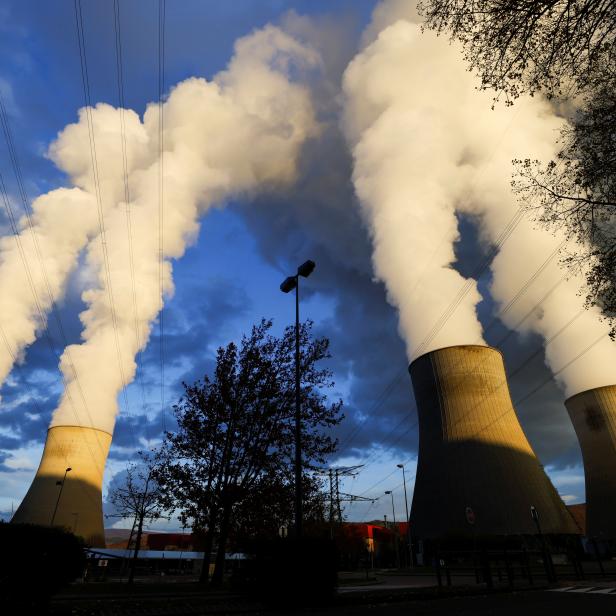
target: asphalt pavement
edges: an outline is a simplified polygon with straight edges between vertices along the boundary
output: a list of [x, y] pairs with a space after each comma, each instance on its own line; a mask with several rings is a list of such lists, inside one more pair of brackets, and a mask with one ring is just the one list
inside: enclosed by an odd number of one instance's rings
[[417, 616], [546, 616], [552, 614], [562, 616], [572, 614], [583, 616], [590, 614], [604, 616], [616, 615], [616, 594], [583, 591], [573, 592], [569, 591], [535, 590], [509, 593], [488, 594], [475, 596], [442, 598], [426, 600], [418, 599], [397, 602], [346, 606], [338, 606], [324, 610], [288, 612], [288, 614], [319, 614], [323, 616], [338, 615], [352, 615]]

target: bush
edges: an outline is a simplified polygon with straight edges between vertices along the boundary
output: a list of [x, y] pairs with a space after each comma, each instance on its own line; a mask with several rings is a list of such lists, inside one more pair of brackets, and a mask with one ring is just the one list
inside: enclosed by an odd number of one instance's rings
[[44, 609], [52, 595], [81, 575], [85, 566], [85, 555], [82, 540], [62, 529], [26, 524], [16, 524], [0, 523], [0, 544], [3, 548], [4, 556], [0, 562], [0, 591], [4, 605], [20, 607], [20, 611], [30, 608]]

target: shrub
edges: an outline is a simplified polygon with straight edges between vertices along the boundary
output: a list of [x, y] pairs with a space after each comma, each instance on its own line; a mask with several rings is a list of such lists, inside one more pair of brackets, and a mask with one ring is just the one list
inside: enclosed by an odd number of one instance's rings
[[62, 529], [26, 524], [16, 524], [0, 523], [0, 543], [4, 550], [4, 557], [0, 562], [0, 590], [3, 603], [24, 609], [31, 608], [44, 609], [52, 595], [81, 575], [85, 566], [85, 555], [82, 541], [71, 533]]

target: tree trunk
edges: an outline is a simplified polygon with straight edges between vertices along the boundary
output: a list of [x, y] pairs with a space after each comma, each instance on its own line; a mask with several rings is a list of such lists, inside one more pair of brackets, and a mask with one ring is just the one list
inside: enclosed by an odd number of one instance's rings
[[133, 584], [138, 555], [140, 547], [142, 536], [144, 516], [143, 513], [140, 513], [139, 517], [135, 548], [130, 567], [129, 575], [128, 580], [128, 584]]
[[[214, 512], [213, 510], [207, 523], [207, 531], [205, 535], [204, 550], [204, 557], [202, 569], [200, 575], [199, 582], [205, 586], [207, 586], [209, 581], [209, 574], [211, 551], [212, 553], [214, 537], [216, 532], [218, 513], [215, 509]], [[208, 519], [206, 515], [204, 519]]]
[[205, 535], [204, 548], [204, 556], [202, 569], [200, 575], [199, 582], [205, 586], [207, 586], [209, 581], [209, 577], [210, 557], [212, 550], [213, 546], [214, 528], [208, 528], [208, 529]]
[[219, 536], [218, 546], [216, 555], [215, 566], [211, 582], [213, 587], [219, 587], [222, 585], [224, 570], [226, 550], [226, 544], [229, 528], [231, 509], [231, 505], [225, 505], [224, 507]]

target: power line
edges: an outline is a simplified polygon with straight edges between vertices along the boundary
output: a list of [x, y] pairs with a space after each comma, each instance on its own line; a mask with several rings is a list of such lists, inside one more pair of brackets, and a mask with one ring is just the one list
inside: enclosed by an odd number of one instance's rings
[[[379, 480], [367, 489], [362, 492], [359, 496], [365, 496], [366, 494], [398, 472], [399, 472], [396, 467], [391, 473]], [[403, 465], [408, 463], [413, 459], [412, 455], [402, 462]], [[413, 476], [411, 479], [415, 478]]]
[[[554, 378], [587, 352], [604, 338], [607, 334], [603, 334], [558, 370], [554, 372], [538, 386], [521, 398], [512, 402], [511, 408], [498, 416], [488, 425], [493, 425], [493, 423], [507, 414], [515, 410], [515, 406], [525, 401], [554, 379]], [[568, 328], [583, 313], [583, 309], [575, 315], [554, 334], [543, 343], [534, 351], [518, 364], [518, 365], [497, 387], [497, 389], [508, 385], [509, 379], [520, 372], [542, 351]], [[372, 460], [364, 463], [364, 469], [370, 466], [380, 459], [398, 443], [401, 439], [418, 425], [418, 419], [413, 424], [382, 452], [375, 458], [372, 456], [367, 460]], [[455, 426], [472, 414], [479, 406], [483, 400], [476, 404], [473, 408], [455, 421], [451, 427]], [[393, 471], [389, 475], [367, 490], [361, 493], [362, 497], [367, 492], [384, 481], [397, 471]], [[468, 437], [474, 436], [489, 427], [485, 426], [481, 430], [476, 433], [469, 435]], [[466, 372], [470, 374], [474, 368], [479, 367], [479, 361], [475, 366]], [[399, 422], [396, 427], [403, 423]]]
[[[119, 0], [114, 0], [114, 18], [116, 61], [116, 68], [120, 121], [124, 192], [126, 221], [129, 256], [129, 266], [131, 281], [131, 291], [133, 311], [133, 325], [137, 350], [136, 356], [137, 370], [137, 376], [140, 386], [143, 411], [146, 415], [145, 387], [143, 381], [143, 372], [141, 348], [141, 339], [139, 326], [134, 257], [131, 211], [131, 203], [128, 170], [125, 117], [125, 108], [122, 49], [121, 20]], [[136, 447], [134, 434], [131, 428], [134, 443]]]
[[164, 200], [164, 122], [163, 103], [165, 76], [165, 20], [166, 4], [165, 0], [159, 0], [158, 9], [158, 106], [159, 154], [158, 177], [158, 230], [159, 252], [159, 292], [161, 300], [161, 307], [159, 315], [159, 350], [161, 379], [160, 390], [161, 418], [163, 437], [166, 431], [165, 408], [165, 375], [164, 322]]
[[80, 59], [81, 72], [88, 131], [93, 180], [98, 211], [99, 227], [103, 265], [115, 342], [118, 365], [122, 386], [125, 409], [130, 416], [130, 408], [127, 390], [127, 381], [123, 366], [119, 333], [112, 284], [106, 235], [103, 204], [101, 191], [94, 129], [86, 51], [86, 45], [81, 0], [74, 0], [76, 26]]
[[[512, 308], [515, 303], [525, 294], [533, 283], [555, 257], [562, 246], [562, 242], [523, 284], [508, 304], [499, 310], [492, 320], [484, 330], [487, 331]], [[406, 371], [404, 368], [386, 387], [371, 410], [363, 418], [361, 422], [354, 429], [344, 442], [345, 447], [349, 447], [350, 443], [354, 441], [360, 431], [366, 423], [368, 419], [371, 419], [374, 411], [382, 405], [393, 390], [393, 387]], [[514, 327], [509, 330], [495, 345], [497, 347], [503, 344], [528, 317], [542, 304], [563, 281], [563, 276], [541, 299], [538, 303], [533, 306]], [[394, 432], [404, 421], [407, 417], [403, 417], [392, 429], [388, 435]], [[542, 344], [536, 353], [540, 352], [545, 348]], [[512, 219], [506, 228], [511, 228]], [[415, 426], [413, 426], [403, 434], [407, 433]], [[392, 445], [384, 451], [390, 450]], [[383, 456], [378, 456], [377, 460], [381, 458]], [[400, 440], [402, 434], [396, 442]]]
[[417, 356], [423, 353], [424, 349], [429, 345], [442, 329], [454, 313], [463, 300], [479, 279], [484, 272], [490, 265], [502, 246], [511, 235], [523, 218], [523, 210], [518, 210], [505, 227], [486, 255], [471, 275], [462, 285], [456, 295], [420, 344], [415, 349], [412, 356]]
[[[24, 251], [16, 221], [1, 172], [0, 174], [0, 190], [10, 224], [22, 263], [26, 272], [26, 276], [39, 314], [39, 318], [44, 322], [44, 315], [42, 312], [26, 256]], [[56, 363], [59, 359], [55, 349], [55, 344], [46, 326], [43, 331], [44, 337]], [[2, 337], [7, 350], [14, 364], [17, 358], [10, 345], [3, 327], [0, 327]], [[80, 425], [79, 418], [70, 392], [67, 392], [67, 397], [77, 424], [80, 429], [86, 429]], [[95, 457], [88, 442], [88, 449], [91, 457], [102, 476], [104, 469], [99, 466], [97, 457]], [[40, 414], [43, 414], [35, 398], [31, 396], [30, 400]], [[86, 410], [92, 429], [94, 426], [89, 411], [86, 406]], [[67, 385], [67, 381], [61, 372], [61, 377], [66, 391]], [[97, 434], [96, 440], [99, 447], [103, 452], [103, 449]]]
[[[12, 167], [16, 180], [28, 228], [30, 232], [51, 312], [54, 318], [65, 348], [65, 353], [79, 392], [86, 415], [92, 427], [94, 426], [85, 395], [81, 386], [72, 357], [62, 322], [53, 294], [39, 243], [30, 203], [25, 186], [4, 103], [0, 94], [0, 120]], [[0, 190], [20, 257], [33, 298], [36, 310], [46, 341], [55, 361], [59, 361], [54, 342], [47, 326], [47, 320], [37, 292], [28, 259], [23, 246], [18, 224], [6, 188], [2, 175], [0, 173]], [[78, 414], [64, 374], [60, 373], [69, 403], [78, 424]], [[103, 451], [102, 446], [97, 436], [98, 447]]]
[[354, 441], [368, 419], [371, 419], [375, 411], [382, 406], [406, 372], [406, 368], [402, 368], [394, 377], [377, 398], [373, 405], [358, 423], [339, 445], [340, 446], [344, 442], [345, 448], [349, 448], [351, 443]]
[[[525, 402], [529, 399], [549, 383], [553, 381], [554, 377], [558, 375], [588, 352], [602, 340], [607, 337], [607, 334], [602, 334], [593, 341], [560, 368], [545, 379], [538, 385], [524, 395], [512, 402], [511, 407], [497, 416], [490, 422], [477, 431], [466, 436], [466, 438], [471, 438], [479, 434], [510, 413], [515, 411], [515, 407]], [[394, 470], [386, 476], [375, 483], [360, 495], [363, 496], [395, 474], [398, 471]], [[481, 402], [480, 402], [467, 413], [456, 420], [451, 426], [452, 428], [463, 420], [476, 410]], [[518, 373], [527, 365], [529, 361], [536, 353], [536, 351], [525, 359], [512, 374]], [[550, 340], [550, 343], [576, 319], [579, 313], [555, 334]], [[506, 377], [496, 388], [504, 387], [509, 383]], [[413, 458], [410, 457], [402, 463], [405, 464]], [[367, 463], [364, 468], [368, 467]]]

